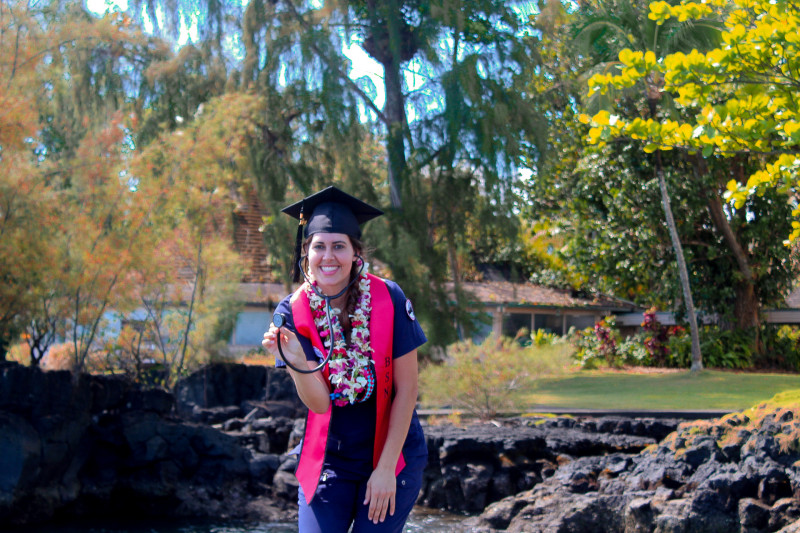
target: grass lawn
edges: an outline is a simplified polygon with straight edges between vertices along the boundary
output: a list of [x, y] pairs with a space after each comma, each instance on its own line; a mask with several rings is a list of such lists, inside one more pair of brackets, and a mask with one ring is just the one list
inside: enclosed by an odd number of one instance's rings
[[643, 410], [724, 410], [737, 411], [746, 409], [766, 400], [783, 391], [800, 389], [800, 374], [770, 374], [705, 370], [696, 375], [688, 371], [639, 373], [635, 370], [625, 372], [594, 370], [573, 372], [563, 377], [542, 379], [526, 399], [526, 405], [535, 410], [537, 405], [561, 408]]

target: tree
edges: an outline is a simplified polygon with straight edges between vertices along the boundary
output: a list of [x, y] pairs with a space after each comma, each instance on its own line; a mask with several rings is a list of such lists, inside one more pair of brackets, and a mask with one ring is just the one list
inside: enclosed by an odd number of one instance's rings
[[[193, 158], [208, 166], [209, 158], [223, 158], [224, 143], [210, 149], [200, 143], [177, 143], [183, 132], [167, 138], [177, 152], [161, 151], [166, 158], [175, 157], [173, 172], [159, 172], [159, 159], [141, 156], [145, 144], [162, 138], [159, 131], [183, 123], [175, 112], [195, 111], [191, 94], [172, 93], [162, 84], [172, 51], [160, 41], [144, 36], [126, 15], [115, 11], [98, 20], [78, 5], [56, 2], [16, 2], [0, 6], [0, 56], [5, 92], [0, 91], [0, 207], [0, 251], [6, 259], [0, 267], [0, 355], [24, 332], [35, 365], [58, 336], [70, 343], [74, 369], [79, 371], [94, 363], [93, 355], [114, 344], [139, 353], [142, 336], [132, 345], [113, 336], [105, 323], [112, 312], [127, 319], [141, 305], [148, 288], [160, 283], [174, 287], [183, 259], [191, 271], [187, 325], [181, 331], [181, 358], [174, 367], [178, 375], [196, 353], [208, 353], [219, 340], [228, 338], [234, 315], [231, 284], [238, 280], [237, 258], [229, 249], [230, 196], [213, 173], [180, 175], [181, 166]], [[208, 90], [190, 53], [175, 60], [185, 91], [206, 100]], [[184, 292], [176, 291], [168, 303], [181, 314]], [[165, 259], [161, 253], [172, 243], [179, 252]], [[145, 75], [156, 60], [162, 69]]]
[[[666, 27], [656, 24], [652, 20], [644, 19], [645, 3], [633, 0], [616, 3], [608, 9], [601, 9], [601, 17], [590, 15], [588, 23], [578, 34], [579, 39], [583, 34], [610, 30], [616, 34], [614, 39], [606, 39], [606, 46], [613, 55], [629, 53], [631, 48], [655, 57], [675, 51], [689, 49], [694, 46], [708, 49], [716, 40], [718, 32], [709, 20], [697, 26], [676, 20]], [[665, 219], [678, 268], [684, 303], [690, 327], [692, 343], [692, 371], [702, 370], [702, 361], [694, 302], [686, 260], [674, 216], [663, 161], [657, 153], [654, 160], [654, 169], [659, 188]], [[643, 93], [647, 115], [654, 118], [658, 115], [662, 97], [660, 89], [661, 79], [657, 76], [644, 76], [638, 86]], [[623, 49], [619, 50], [621, 42]]]
[[137, 304], [144, 310], [143, 329], [152, 345], [152, 354], [168, 372], [168, 382], [172, 386], [184, 373], [222, 351], [217, 344], [230, 338], [238, 305], [236, 291], [241, 275], [241, 259], [233, 249], [231, 220], [236, 192], [241, 184], [240, 170], [249, 165], [248, 133], [254, 130], [254, 111], [259, 99], [233, 94], [205, 101], [201, 117], [173, 131], [165, 131], [131, 159], [129, 171], [137, 177], [138, 191], [147, 199], [160, 198], [161, 202], [153, 214], [151, 227], [159, 247], [157, 261], [143, 263], [144, 267], [135, 272]]
[[[500, 226], [516, 222], [507, 214], [514, 201], [513, 183], [520, 153], [521, 131], [532, 128], [535, 117], [527, 112], [523, 95], [514, 89], [514, 82], [528, 67], [531, 56], [519, 13], [501, 1], [466, 2], [450, 0], [435, 2], [330, 2], [321, 8], [315, 3], [250, 1], [241, 10], [239, 2], [184, 2], [178, 6], [179, 17], [201, 10], [201, 33], [209, 38], [197, 44], [204, 49], [223, 50], [218, 32], [210, 31], [221, 20], [236, 20], [240, 25], [233, 42], [241, 42], [244, 61], [228, 63], [229, 90], [267, 98], [269, 111], [259, 118], [260, 138], [253, 144], [252, 169], [263, 204], [270, 209], [305, 196], [320, 184], [334, 182], [381, 205], [388, 205], [387, 224], [377, 223], [369, 230], [380, 242], [376, 253], [411, 297], [434, 302], [420, 309], [420, 317], [431, 325], [433, 343], [442, 344], [452, 340], [454, 311], [442, 282], [457, 269], [458, 249], [464, 247], [464, 220], [475, 206], [485, 209], [481, 219]], [[383, 105], [378, 105], [378, 91], [369, 81], [351, 81], [343, 47], [358, 44], [384, 68]], [[267, 240], [289, 237], [279, 217], [268, 217]], [[384, 144], [384, 161], [375, 160], [374, 153], [363, 154], [363, 142]], [[145, 2], [131, 4], [134, 14]], [[273, 240], [270, 249], [282, 250]]]
[[[797, 141], [792, 138], [795, 109], [794, 48], [793, 17], [797, 17], [797, 7], [791, 2], [720, 3], [698, 4], [690, 2], [677, 6], [657, 1], [648, 16], [660, 26], [674, 20], [691, 20], [712, 15], [715, 8], [724, 18], [725, 29], [720, 46], [707, 52], [673, 53], [658, 61], [654, 55], [628, 51], [619, 55], [623, 67], [620, 75], [595, 77], [590, 83], [594, 91], [630, 87], [646, 77], [663, 79], [662, 94], [673, 94], [680, 114], [669, 116], [626, 118], [600, 113], [591, 119], [593, 128], [589, 135], [596, 143], [623, 137], [643, 141], [647, 152], [675, 151], [688, 161], [694, 178], [717, 186], [716, 195], [707, 190], [709, 209], [715, 227], [722, 237], [737, 265], [735, 317], [740, 328], [758, 325], [759, 283], [771, 276], [771, 267], [764, 268], [743, 238], [746, 223], [754, 218], [753, 203], [746, 203], [748, 194], [763, 193], [765, 186], [775, 186], [783, 194], [791, 188], [788, 179], [796, 170], [795, 157]], [[726, 205], [723, 196], [734, 201]], [[772, 202], [781, 202], [780, 198], [772, 196]]]
[[[79, 8], [53, 3], [12, 2], [0, 6], [0, 55], [3, 90], [0, 96], [0, 156], [0, 175], [1, 207], [0, 247], [5, 258], [0, 273], [3, 283], [0, 299], [0, 357], [21, 331], [27, 329], [34, 361], [38, 361], [52, 338], [48, 330], [53, 318], [55, 296], [48, 284], [59, 272], [64, 263], [59, 261], [53, 239], [60, 239], [63, 188], [70, 183], [68, 160], [77, 148], [83, 136], [101, 121], [107, 121], [110, 107], [97, 106], [101, 100], [112, 101], [117, 94], [114, 86], [84, 75], [101, 72], [91, 60], [101, 55], [112, 63], [122, 55], [127, 46], [136, 49], [140, 42], [138, 32], [127, 29], [124, 17], [108, 17], [99, 21], [90, 18]], [[54, 110], [69, 93], [83, 106], [74, 108], [75, 113], [62, 113]], [[93, 88], [95, 92], [78, 91], [78, 86]], [[70, 79], [76, 92], [65, 90], [69, 84]], [[56, 169], [58, 159], [65, 164]], [[111, 68], [103, 74], [115, 71]]]

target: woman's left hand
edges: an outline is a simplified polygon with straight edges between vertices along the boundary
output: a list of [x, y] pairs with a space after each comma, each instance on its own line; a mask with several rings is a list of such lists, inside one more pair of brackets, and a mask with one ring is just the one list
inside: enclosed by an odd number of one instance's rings
[[395, 511], [396, 485], [396, 477], [392, 471], [378, 469], [373, 471], [367, 483], [364, 505], [369, 504], [368, 519], [376, 524], [385, 520], [388, 511], [388, 515], [393, 515]]

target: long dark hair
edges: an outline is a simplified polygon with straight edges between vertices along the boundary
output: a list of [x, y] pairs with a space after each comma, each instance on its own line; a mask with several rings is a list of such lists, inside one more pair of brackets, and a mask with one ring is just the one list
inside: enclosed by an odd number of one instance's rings
[[[361, 294], [358, 282], [354, 282], [349, 287], [345, 295], [345, 305], [340, 319], [346, 338], [349, 337], [350, 329], [350, 317], [354, 312]], [[348, 281], [352, 282], [359, 275], [360, 266], [358, 263], [358, 256], [363, 260], [365, 246], [361, 240], [348, 235], [351, 244], [357, 257], [354, 261], [350, 272]], [[307, 272], [309, 267], [308, 256], [308, 248], [313, 238], [313, 235], [306, 238], [302, 246], [304, 259], [302, 265], [303, 270]]]

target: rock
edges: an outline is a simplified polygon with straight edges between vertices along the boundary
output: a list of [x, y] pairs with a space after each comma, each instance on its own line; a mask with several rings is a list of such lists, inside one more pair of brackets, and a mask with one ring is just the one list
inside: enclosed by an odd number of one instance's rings
[[[0, 365], [0, 523], [14, 525], [35, 523], [53, 516], [222, 517], [291, 517], [296, 512], [297, 482], [294, 476], [297, 456], [286, 454], [300, 443], [305, 422], [286, 372], [214, 365], [189, 377], [178, 401], [161, 389], [144, 390], [112, 377], [74, 376], [65, 372], [44, 372], [14, 364]], [[800, 427], [800, 419], [789, 409], [770, 412], [753, 411], [710, 421], [682, 422], [677, 420], [610, 417], [515, 418], [492, 424], [425, 427], [429, 456], [419, 503], [475, 516], [467, 520], [471, 531], [599, 532], [604, 533], [666, 532], [687, 533], [797, 531], [800, 517], [800, 452], [791, 444]], [[293, 399], [280, 397], [287, 382]]]
[[770, 468], [763, 476], [758, 485], [758, 498], [771, 504], [780, 499], [792, 496], [793, 491], [789, 477], [785, 471], [776, 467], [777, 468]]
[[[448, 426], [434, 426], [425, 428], [429, 452], [429, 460], [420, 500], [425, 505], [446, 509], [453, 512], [474, 513], [482, 507], [506, 497], [529, 489], [549, 476], [558, 475], [557, 462], [568, 457], [589, 457], [610, 455], [614, 458], [603, 461], [590, 471], [564, 473], [569, 479], [568, 490], [578, 493], [596, 490], [598, 476], [613, 477], [625, 470], [626, 460], [620, 452], [639, 451], [654, 443], [654, 439], [645, 435], [625, 435], [620, 432], [626, 428], [642, 433], [646, 425], [624, 424], [618, 419], [609, 419], [600, 424], [583, 423], [570, 418], [537, 424], [529, 420], [511, 420], [499, 427], [480, 424], [463, 428]], [[614, 434], [598, 433], [600, 427], [607, 429], [613, 428]], [[572, 464], [574, 458], [565, 461]]]
[[192, 409], [191, 414], [185, 418], [193, 421], [208, 424], [218, 424], [234, 418], [238, 418], [242, 415], [242, 411], [240, 407], [234, 405], [211, 407], [213, 408], [202, 408], [195, 405]]
[[[280, 462], [276, 455], [255, 454], [239, 445], [236, 439], [204, 424], [190, 424], [173, 416], [174, 397], [161, 389], [143, 390], [118, 378], [85, 376], [73, 377], [67, 372], [47, 372], [18, 365], [1, 365], [0, 371], [0, 522], [4, 525], [23, 525], [46, 521], [54, 516], [183, 517], [225, 517], [244, 516], [253, 512], [252, 499], [257, 498], [262, 509], [279, 508], [266, 504], [266, 499], [274, 498], [269, 483]], [[286, 434], [293, 424], [285, 421]]]
[[798, 520], [780, 529], [777, 533], [800, 533], [800, 520]]
[[303, 407], [297, 396], [291, 377], [283, 370], [261, 366], [225, 363], [210, 364], [200, 369], [178, 382], [175, 387], [176, 407], [179, 415], [191, 418], [195, 409], [210, 409], [220, 407], [237, 406], [247, 414], [253, 409], [247, 402], [282, 402], [270, 405], [274, 409], [284, 409], [283, 416], [290, 411], [294, 417]]
[[37, 432], [23, 417], [5, 412], [0, 412], [0, 468], [0, 509], [8, 508], [14, 504], [15, 498], [15, 493], [31, 488], [30, 484], [38, 475], [42, 452], [42, 443]]
[[769, 526], [771, 530], [785, 527], [793, 523], [797, 526], [797, 521], [800, 520], [800, 501], [795, 497], [790, 498], [784, 498], [775, 502], [775, 504], [771, 507], [770, 512]]
[[250, 476], [257, 483], [268, 485], [272, 485], [274, 476], [281, 464], [280, 456], [275, 454], [263, 454], [257, 453], [253, 454], [249, 462]]
[[175, 397], [170, 393], [161, 389], [146, 389], [142, 390], [129, 391], [125, 396], [124, 401], [124, 409], [134, 411], [143, 411], [150, 412], [161, 415], [165, 415], [171, 412], [175, 405]]
[[264, 453], [282, 454], [290, 451], [289, 445], [291, 435], [294, 429], [294, 420], [289, 418], [281, 417], [271, 417], [264, 419], [258, 419], [253, 421], [250, 425], [251, 431], [259, 434], [260, 438], [258, 440], [257, 451]]
[[738, 516], [741, 527], [742, 533], [753, 533], [767, 530], [769, 522], [770, 514], [770, 507], [757, 499], [749, 498], [742, 498], [738, 504]]
[[[588, 456], [558, 461], [557, 470], [530, 489], [492, 504], [479, 516], [471, 521], [477, 528], [513, 531], [568, 531], [710, 533], [736, 531], [743, 533], [760, 533], [790, 527], [800, 519], [800, 450], [780, 444], [779, 434], [785, 443], [797, 431], [795, 414], [780, 410], [773, 413], [756, 413], [752, 416], [734, 415], [717, 420], [684, 423], [660, 442], [637, 453], [608, 453], [604, 456]], [[635, 428], [636, 424], [596, 423], [588, 425], [613, 431], [617, 428]], [[586, 425], [579, 422], [561, 424], [551, 423], [549, 427], [573, 431]], [[560, 445], [562, 451], [580, 452], [589, 446]], [[588, 520], [603, 515], [602, 523], [590, 525]], [[558, 442], [559, 436], [548, 439], [548, 444]], [[606, 439], [606, 446], [614, 443]]]
[[653, 531], [654, 527], [654, 518], [656, 514], [652, 502], [651, 498], [634, 498], [627, 506], [625, 510], [623, 519], [624, 531], [627, 533], [641, 533]]

